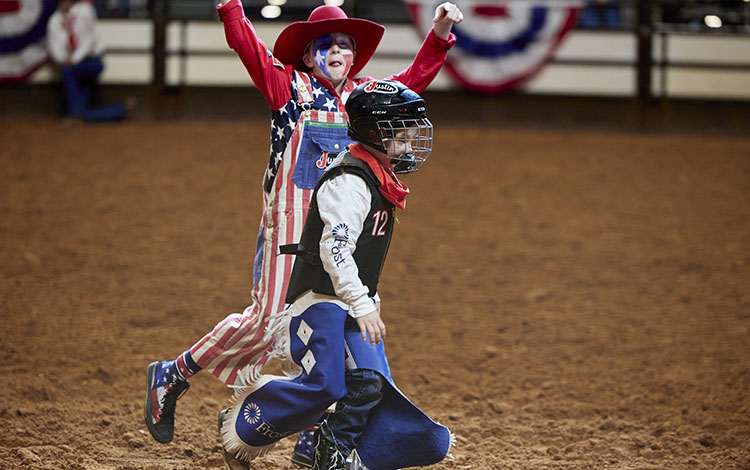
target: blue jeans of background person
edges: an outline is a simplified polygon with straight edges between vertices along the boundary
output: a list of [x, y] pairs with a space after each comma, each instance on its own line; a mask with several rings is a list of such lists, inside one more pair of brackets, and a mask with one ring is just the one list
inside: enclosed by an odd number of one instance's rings
[[103, 68], [102, 59], [95, 57], [85, 59], [77, 64], [63, 67], [61, 71], [67, 109], [69, 115], [79, 117], [88, 122], [118, 121], [124, 118], [126, 113], [125, 107], [121, 104], [95, 108], [90, 108], [89, 103], [92, 91]]
[[356, 448], [356, 441], [363, 432], [367, 423], [367, 418], [369, 414], [382, 400], [384, 393], [385, 379], [377, 372], [367, 369], [346, 370], [345, 378], [346, 388], [346, 396], [337, 402], [335, 412], [330, 414], [326, 421], [326, 425], [331, 432], [334, 441], [339, 450], [346, 456]]

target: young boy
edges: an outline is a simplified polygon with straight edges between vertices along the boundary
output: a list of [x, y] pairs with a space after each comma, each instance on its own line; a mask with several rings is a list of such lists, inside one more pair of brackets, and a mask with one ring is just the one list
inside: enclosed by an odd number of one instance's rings
[[[311, 196], [317, 180], [333, 158], [351, 142], [347, 136], [347, 116], [344, 104], [356, 86], [371, 79], [355, 77], [372, 57], [385, 27], [363, 19], [350, 18], [337, 6], [320, 6], [313, 11], [308, 20], [290, 24], [280, 34], [271, 53], [256, 35], [251, 23], [245, 17], [240, 0], [224, 0], [218, 10], [220, 19], [224, 22], [228, 44], [237, 52], [255, 84], [267, 100], [271, 109], [271, 145], [270, 160], [263, 179], [263, 211], [257, 240], [253, 275], [252, 304], [241, 314], [230, 315], [188, 350], [172, 361], [153, 362], [147, 369], [147, 393], [144, 410], [146, 424], [153, 437], [160, 442], [171, 442], [173, 435], [176, 400], [189, 386], [187, 378], [205, 368], [229, 386], [244, 387], [253, 384], [261, 369], [273, 355], [274, 341], [273, 328], [285, 306], [286, 284], [292, 270], [291, 260], [279, 255], [279, 246], [296, 243], [299, 239]], [[412, 65], [405, 70], [391, 77], [418, 91], [423, 90], [438, 73], [455, 38], [450, 32], [452, 25], [461, 21], [461, 12], [452, 3], [442, 3], [436, 10], [433, 30], [427, 36]]]
[[451, 442], [450, 431], [429, 419], [397, 390], [392, 382], [383, 345], [386, 329], [380, 315], [377, 286], [392, 235], [395, 208], [404, 209], [409, 190], [394, 174], [417, 171], [432, 149], [432, 125], [426, 117], [424, 101], [417, 94], [395, 81], [373, 81], [358, 85], [345, 105], [350, 118], [349, 136], [357, 142], [339, 155], [317, 183], [299, 244], [284, 247], [281, 252], [297, 254], [286, 295], [288, 304], [285, 343], [286, 355], [302, 368], [296, 378], [263, 376], [241, 396], [225, 416], [222, 431], [225, 449], [245, 461], [269, 451], [276, 441], [311, 424], [329, 406], [336, 401], [336, 411], [315, 431], [313, 468], [320, 470], [346, 469], [346, 456], [355, 449], [367, 468], [399, 468], [436, 463], [446, 457]]
[[[295, 266], [290, 284], [289, 300], [302, 290], [299, 286], [310, 286], [313, 292], [331, 292], [314, 286], [327, 274], [337, 297], [344, 299], [349, 307], [349, 315], [344, 323], [346, 332], [359, 329], [362, 340], [369, 340], [371, 346], [379, 345], [386, 335], [386, 328], [380, 316], [380, 303], [373, 300], [393, 229], [393, 208], [397, 207], [403, 210], [408, 190], [393, 174], [416, 172], [430, 153], [432, 145], [432, 125], [426, 118], [424, 103], [419, 96], [395, 83], [380, 81], [367, 84], [350, 97], [347, 108], [350, 119], [349, 136], [358, 142], [349, 147], [349, 154], [337, 161], [341, 168], [339, 176], [326, 176], [317, 193], [318, 214], [324, 225], [319, 245], [325, 273], [311, 273], [305, 258]], [[382, 402], [388, 384], [382, 370], [366, 368], [362, 355], [385, 355], [382, 350], [367, 351], [366, 346], [360, 354], [360, 363], [351, 360], [345, 373], [346, 396], [336, 402], [336, 408], [314, 433], [313, 470], [344, 470], [347, 456], [355, 450], [359, 437], [364, 433], [370, 413]], [[352, 227], [347, 237], [341, 234], [343, 226]], [[303, 236], [309, 233], [305, 230], [300, 244], [311, 245]], [[364, 162], [367, 166], [365, 173], [360, 174]], [[378, 181], [371, 181], [374, 174]]]

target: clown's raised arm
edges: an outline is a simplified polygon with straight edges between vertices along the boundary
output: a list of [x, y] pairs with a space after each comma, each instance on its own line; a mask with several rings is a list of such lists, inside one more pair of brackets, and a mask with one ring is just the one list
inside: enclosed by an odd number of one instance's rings
[[463, 15], [458, 7], [454, 3], [446, 2], [441, 4], [436, 8], [433, 23], [433, 27], [428, 33], [412, 64], [405, 70], [388, 78], [399, 81], [416, 92], [421, 93], [435, 78], [446, 59], [448, 50], [455, 44], [456, 38], [451, 32], [453, 24], [459, 24], [463, 19]]
[[255, 85], [264, 96], [272, 109], [277, 109], [284, 105], [291, 97], [290, 85], [293, 78], [293, 69], [285, 66], [273, 56], [271, 52], [263, 42], [256, 34], [252, 24], [245, 16], [243, 6], [240, 0], [223, 0], [217, 8], [220, 20], [223, 22], [227, 43], [238, 55]]
[[[303, 57], [308, 49], [308, 44], [288, 45], [285, 41], [294, 34], [297, 23], [290, 24], [277, 39], [272, 52], [257, 36], [252, 24], [245, 16], [241, 0], [223, 0], [217, 8], [220, 20], [224, 23], [225, 33], [228, 44], [238, 54], [254, 83], [265, 97], [272, 109], [278, 109], [291, 98], [290, 86], [294, 69], [318, 76], [318, 70], [305, 64]], [[398, 80], [416, 92], [421, 92], [433, 81], [446, 59], [448, 50], [455, 44], [455, 36], [450, 32], [452, 25], [462, 20], [461, 12], [455, 5], [445, 2], [436, 9], [433, 29], [428, 33], [411, 65], [404, 70], [388, 78]], [[379, 34], [370, 34], [373, 40], [357, 42], [351, 71], [346, 76], [352, 80], [370, 59], [382, 35], [382, 30]], [[336, 7], [327, 7], [326, 15], [336, 10], [336, 17], [327, 17], [314, 20], [321, 23], [347, 18], [344, 12]], [[352, 18], [348, 20], [360, 22], [362, 27], [375, 26], [385, 29], [369, 21]], [[312, 22], [315, 11], [308, 22], [297, 22], [308, 27]], [[283, 52], [295, 50], [293, 56]], [[340, 31], [345, 34], [354, 35], [346, 31]]]

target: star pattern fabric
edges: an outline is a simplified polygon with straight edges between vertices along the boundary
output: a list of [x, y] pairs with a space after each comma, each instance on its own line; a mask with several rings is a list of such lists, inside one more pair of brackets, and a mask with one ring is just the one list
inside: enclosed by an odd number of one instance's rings
[[[292, 133], [302, 111], [297, 105], [295, 100], [290, 100], [282, 109], [271, 111], [271, 121], [270, 125], [271, 143], [269, 162], [264, 179], [265, 183], [265, 191], [270, 193], [280, 164], [285, 150], [291, 138]], [[296, 90], [293, 83], [293, 93], [296, 99]]]
[[[268, 166], [264, 178], [264, 188], [267, 193], [271, 192], [283, 156], [291, 139], [292, 134], [304, 110], [302, 106], [297, 103], [298, 95], [296, 82], [292, 82], [291, 86], [292, 98], [283, 108], [271, 111], [271, 121], [270, 125], [271, 143]], [[343, 111], [343, 102], [335, 96], [311, 75], [311, 82], [312, 88], [310, 92], [314, 100], [311, 104], [311, 108], [329, 111]]]
[[[313, 79], [312, 84], [312, 94], [314, 98], [314, 101], [311, 106], [316, 109], [325, 109], [328, 111], [335, 111], [339, 110], [339, 99], [329, 92], [327, 88], [324, 87], [319, 83]], [[344, 112], [344, 109], [340, 110]]]
[[333, 99], [326, 99], [325, 103], [323, 106], [329, 111], [334, 111], [337, 107], [336, 103], [334, 102], [337, 100]]
[[320, 427], [316, 424], [300, 432], [299, 437], [294, 449], [294, 453], [298, 455], [307, 457], [308, 459], [312, 460], [314, 451], [313, 442], [313, 432]]
[[162, 378], [163, 383], [166, 384], [170, 383], [174, 381], [174, 375], [170, 373], [170, 366], [167, 366], [164, 370], [164, 375]]
[[169, 390], [170, 387], [179, 380], [184, 380], [178, 374], [177, 368], [173, 369], [173, 366], [168, 364], [161, 369], [157, 371], [154, 380], [154, 388], [165, 387], [164, 390]]

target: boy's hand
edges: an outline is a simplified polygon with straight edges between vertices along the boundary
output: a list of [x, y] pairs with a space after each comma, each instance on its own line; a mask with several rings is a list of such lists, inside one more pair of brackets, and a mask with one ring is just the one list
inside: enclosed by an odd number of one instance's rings
[[454, 3], [446, 2], [441, 4], [436, 8], [435, 13], [433, 29], [436, 35], [442, 39], [448, 39], [453, 24], [459, 24], [463, 19], [463, 15], [458, 7]]
[[386, 336], [386, 328], [380, 317], [379, 307], [378, 309], [370, 313], [357, 318], [356, 320], [361, 332], [362, 339], [366, 341], [367, 339], [367, 334], [369, 331], [370, 341], [370, 345], [380, 344], [382, 339]]

